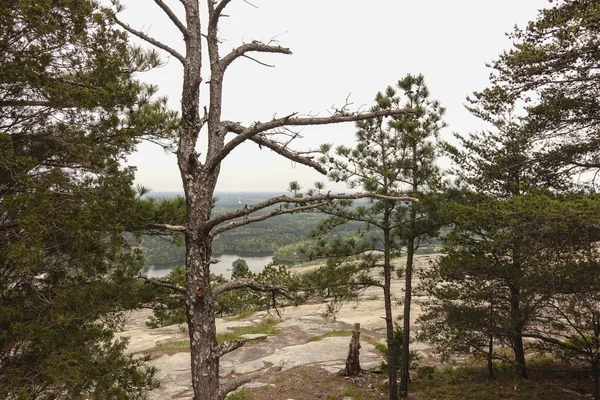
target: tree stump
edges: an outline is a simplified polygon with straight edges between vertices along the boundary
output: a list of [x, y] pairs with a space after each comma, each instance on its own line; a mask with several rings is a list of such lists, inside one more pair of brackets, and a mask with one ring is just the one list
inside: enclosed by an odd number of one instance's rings
[[343, 376], [355, 376], [360, 374], [361, 370], [359, 358], [360, 340], [360, 324], [355, 322], [349, 347], [349, 352], [347, 357], [345, 369], [341, 370], [339, 374]]

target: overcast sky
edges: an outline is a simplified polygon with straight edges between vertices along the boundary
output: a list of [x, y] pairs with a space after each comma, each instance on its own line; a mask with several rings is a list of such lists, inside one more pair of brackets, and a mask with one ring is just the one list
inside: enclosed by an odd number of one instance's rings
[[[447, 110], [445, 121], [450, 125], [441, 136], [449, 139], [454, 131], [463, 134], [482, 128], [482, 124], [464, 109], [465, 96], [487, 87], [490, 70], [485, 66], [512, 45], [505, 33], [536, 18], [537, 10], [548, 6], [547, 0], [368, 0], [251, 0], [257, 9], [242, 0], [233, 0], [221, 25], [222, 53], [244, 42], [277, 38], [282, 46], [292, 48], [293, 56], [275, 55], [260, 56], [260, 60], [277, 66], [271, 69], [241, 58], [228, 70], [225, 80], [223, 118], [246, 123], [271, 119], [274, 114], [283, 115], [291, 112], [327, 114], [332, 105], [341, 106], [349, 94], [355, 108], [372, 105], [375, 94], [398, 81], [408, 73], [424, 75], [433, 99], [438, 99]], [[237, 148], [223, 163], [217, 191], [285, 191], [290, 180], [297, 180], [305, 187], [326, 178], [304, 166], [295, 165], [272, 152], [248, 143]], [[136, 182], [158, 191], [181, 191], [182, 187], [175, 157], [155, 145], [143, 143], [128, 161], [137, 167]], [[127, 8], [120, 18], [184, 53], [181, 35], [152, 0], [121, 0]], [[160, 95], [167, 95], [171, 108], [179, 110], [182, 68], [178, 61], [165, 56], [166, 66], [140, 76], [143, 80], [160, 86]], [[317, 147], [320, 143], [353, 144], [355, 125], [350, 124], [304, 129], [298, 146], [304, 149]], [[166, 2], [181, 16], [183, 11], [179, 0]], [[343, 190], [344, 185], [327, 183], [328, 188]], [[206, 99], [208, 86], [203, 84], [201, 98]], [[205, 154], [201, 145], [197, 151]]]

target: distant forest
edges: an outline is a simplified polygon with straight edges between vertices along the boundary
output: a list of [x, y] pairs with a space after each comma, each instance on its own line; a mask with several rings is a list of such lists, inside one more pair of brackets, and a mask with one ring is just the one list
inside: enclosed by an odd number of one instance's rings
[[[272, 218], [222, 233], [214, 240], [212, 249], [214, 254], [237, 254], [241, 256], [254, 256], [273, 255], [275, 261], [282, 264], [291, 264], [307, 260], [297, 250], [298, 245], [307, 240], [310, 233], [327, 215], [315, 212], [304, 212], [295, 214], [283, 215], [276, 218]], [[144, 251], [146, 265], [167, 264], [185, 260], [185, 249], [181, 235], [167, 237], [144, 235], [137, 246]], [[218, 214], [242, 208], [246, 205], [251, 205], [284, 193], [262, 192], [231, 192], [227, 193], [217, 193], [217, 201], [212, 214]], [[364, 227], [360, 222], [350, 222], [335, 229], [332, 234], [341, 236], [351, 234]], [[175, 192], [154, 192], [149, 195], [158, 199], [163, 198], [172, 198], [183, 194]], [[432, 246], [421, 251], [428, 252], [434, 251]], [[366, 200], [358, 200], [357, 205], [366, 202]], [[269, 212], [268, 208], [262, 212]]]

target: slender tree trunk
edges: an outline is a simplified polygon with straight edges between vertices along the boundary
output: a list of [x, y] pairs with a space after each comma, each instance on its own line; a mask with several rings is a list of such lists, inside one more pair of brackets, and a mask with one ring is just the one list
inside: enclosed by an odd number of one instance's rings
[[[494, 379], [493, 360], [493, 353], [494, 345], [493, 347], [494, 335], [490, 333], [489, 338], [488, 351], [487, 358], [488, 374], [490, 379]], [[489, 315], [489, 326], [490, 332], [492, 331], [493, 309], [493, 293], [490, 300]]]
[[[412, 279], [414, 260], [414, 238], [412, 238], [408, 241], [406, 266], [405, 273], [405, 285], [404, 302], [403, 325], [403, 335], [401, 359], [400, 374], [400, 384], [399, 393], [401, 398], [406, 398], [408, 394], [408, 383], [410, 378], [409, 373], [410, 349], [410, 333], [411, 325], [410, 320], [411, 316], [412, 288]], [[416, 213], [412, 211], [411, 214], [411, 219], [416, 218], [412, 215]]]
[[489, 378], [493, 380], [494, 379], [493, 358], [493, 335], [490, 335], [489, 338], [488, 350], [487, 359], [488, 374]]
[[[408, 395], [408, 385], [410, 377], [409, 373], [410, 359], [410, 342], [411, 320], [412, 290], [412, 280], [414, 261], [416, 230], [417, 204], [413, 202], [410, 211], [409, 236], [407, 242], [407, 258], [405, 272], [404, 312], [403, 313], [403, 335], [400, 374], [400, 397], [405, 399]], [[417, 142], [412, 143], [412, 195], [417, 195], [419, 188], [419, 183], [417, 177], [418, 168], [417, 151]]]
[[510, 294], [511, 315], [513, 327], [512, 328], [513, 332], [512, 337], [514, 351], [514, 355], [516, 367], [516, 373], [519, 378], [527, 378], [527, 373], [524, 349], [522, 334], [522, 328], [520, 304], [520, 290], [518, 286], [514, 284], [509, 284]]
[[600, 400], [600, 381], [599, 376], [600, 374], [599, 361], [596, 356], [593, 356], [592, 363], [592, 369], [594, 385], [593, 398], [595, 400]]
[[391, 244], [390, 231], [386, 229], [384, 232], [384, 246], [386, 251], [384, 253], [384, 288], [383, 286], [384, 295], [385, 315], [387, 339], [387, 346], [388, 370], [389, 378], [388, 382], [389, 390], [389, 400], [398, 400], [397, 389], [397, 377], [395, 353], [393, 317], [392, 315], [391, 292], [391, 258], [390, 254]]

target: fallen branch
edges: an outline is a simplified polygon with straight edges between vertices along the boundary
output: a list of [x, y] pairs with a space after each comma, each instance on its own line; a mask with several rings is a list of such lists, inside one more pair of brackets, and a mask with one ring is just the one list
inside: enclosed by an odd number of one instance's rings
[[255, 378], [262, 375], [272, 372], [277, 372], [282, 369], [282, 365], [279, 364], [268, 368], [263, 371], [258, 371], [240, 376], [232, 379], [220, 385], [219, 398], [223, 399], [231, 392], [243, 385], [249, 382]]

